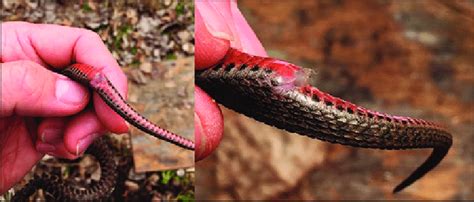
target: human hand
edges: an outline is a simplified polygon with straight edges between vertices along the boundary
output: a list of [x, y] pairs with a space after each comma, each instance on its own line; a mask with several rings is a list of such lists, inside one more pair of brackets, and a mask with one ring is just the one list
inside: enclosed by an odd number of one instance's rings
[[[238, 9], [236, 1], [196, 1], [195, 6], [195, 65], [197, 70], [208, 68], [215, 64], [223, 58], [230, 47], [238, 49], [250, 54], [260, 56], [267, 56], [263, 47], [253, 31], [246, 21], [244, 17]], [[221, 112], [215, 102], [202, 90], [198, 87], [195, 87], [195, 130], [196, 148], [195, 155], [196, 161], [202, 160], [216, 149], [221, 139], [223, 131], [223, 121]]]
[[107, 130], [117, 133], [127, 132], [128, 128], [124, 120], [105, 104], [97, 94], [93, 95], [93, 106], [87, 107], [90, 96], [88, 89], [64, 76], [54, 72], [74, 63], [83, 63], [98, 67], [102, 67], [104, 72], [122, 95], [126, 95], [127, 88], [126, 77], [98, 35], [89, 30], [53, 25], [23, 23], [25, 22], [6, 22], [1, 25], [2, 43], [0, 59], [2, 64], [0, 68], [1, 81], [0, 130], [0, 195], [6, 191], [20, 180], [45, 153], [59, 157], [73, 159], [85, 151], [95, 138]]

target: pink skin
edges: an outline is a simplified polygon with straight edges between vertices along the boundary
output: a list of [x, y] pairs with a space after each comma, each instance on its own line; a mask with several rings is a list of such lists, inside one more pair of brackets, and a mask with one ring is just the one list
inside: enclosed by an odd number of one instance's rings
[[126, 78], [117, 63], [99, 37], [93, 32], [82, 29], [53, 25], [33, 24], [21, 22], [7, 22], [1, 24], [2, 46], [0, 59], [2, 63], [0, 71], [2, 86], [1, 92], [0, 119], [0, 194], [2, 194], [19, 181], [45, 153], [64, 158], [73, 159], [83, 152], [96, 137], [108, 130], [117, 133], [123, 133], [128, 131], [128, 127], [122, 118], [106, 105], [97, 94], [93, 94], [93, 108], [86, 108], [90, 97], [88, 89], [62, 75], [55, 73], [51, 70], [58, 70], [67, 66], [74, 62], [83, 63], [103, 68], [102, 72], [113, 82], [122, 95], [126, 95], [127, 87]]
[[[253, 31], [246, 21], [244, 17], [238, 9], [236, 1], [195, 1], [195, 29], [196, 45], [195, 59], [196, 69], [200, 70], [208, 68], [214, 65], [224, 57], [230, 47], [238, 49], [250, 54], [260, 56], [267, 56], [263, 47]], [[216, 103], [202, 90], [196, 88], [195, 95], [195, 131], [196, 147], [195, 156], [196, 161], [202, 160], [216, 149], [222, 137], [223, 127], [222, 115]]]
[[202, 90], [196, 86], [195, 89], [195, 100], [200, 100], [199, 102], [195, 102], [195, 128], [196, 148], [195, 152], [196, 160], [200, 160], [204, 157], [208, 156], [215, 149], [219, 143], [222, 137], [223, 130], [222, 119], [222, 114], [220, 110], [210, 97]]

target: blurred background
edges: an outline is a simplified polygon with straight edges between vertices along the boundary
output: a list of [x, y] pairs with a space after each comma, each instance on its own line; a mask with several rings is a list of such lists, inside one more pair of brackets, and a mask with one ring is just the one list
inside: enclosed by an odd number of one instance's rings
[[264, 1], [240, 0], [239, 7], [270, 55], [316, 71], [311, 81], [320, 89], [341, 98], [372, 109], [398, 115], [412, 116], [441, 123], [448, 127], [454, 138], [454, 145], [439, 166], [399, 194], [393, 195], [391, 190], [420, 165], [430, 154], [430, 150], [389, 151], [354, 148], [332, 144], [285, 132], [260, 123], [222, 107], [225, 121], [224, 137], [217, 151], [208, 158], [196, 164], [196, 198], [201, 199], [444, 199], [474, 199], [474, 169], [473, 165], [474, 121], [474, 1], [402, 1], [380, 0], [350, 1]]
[[[193, 123], [194, 115], [194, 4], [192, 0], [183, 1], [171, 0], [156, 1], [152, 0], [95, 0], [68, 1], [62, 0], [48, 0], [44, 1], [28, 0], [2, 0], [1, 21], [24, 21], [32, 23], [46, 23], [77, 27], [93, 30], [100, 36], [122, 68], [128, 78], [128, 102], [153, 122], [162, 127], [191, 139], [195, 136]], [[118, 171], [120, 176], [111, 200], [128, 200], [132, 201], [143, 200], [181, 200], [188, 201], [194, 199], [194, 153], [148, 136], [132, 126], [130, 133], [120, 135], [110, 134], [117, 160], [120, 166]], [[25, 179], [3, 197], [7, 199], [36, 173], [46, 172], [57, 173], [79, 185], [88, 178], [98, 179], [100, 174], [97, 164], [91, 162], [90, 158], [66, 163], [50, 156], [45, 156]], [[42, 192], [37, 192], [33, 199], [44, 200]], [[84, 169], [88, 175], [84, 176]]]

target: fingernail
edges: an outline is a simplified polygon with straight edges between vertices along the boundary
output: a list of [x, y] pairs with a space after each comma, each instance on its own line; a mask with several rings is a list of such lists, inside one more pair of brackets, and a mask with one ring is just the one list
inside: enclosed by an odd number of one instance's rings
[[55, 146], [49, 144], [43, 143], [37, 143], [36, 148], [37, 151], [41, 153], [48, 153], [56, 150]]
[[130, 130], [131, 124], [126, 121], [125, 122], [127, 128], [127, 132], [126, 133], [130, 132]]
[[44, 130], [40, 137], [42, 143], [50, 144], [55, 143], [58, 138], [61, 138], [60, 134], [62, 131], [61, 129], [55, 128], [46, 128], [48, 129], [44, 129]]
[[86, 95], [86, 91], [85, 93], [83, 86], [82, 88], [79, 83], [73, 81], [63, 76], [61, 76], [57, 79], [56, 84], [56, 97], [62, 102], [69, 104], [77, 104], [81, 103]]
[[79, 140], [76, 146], [76, 154], [77, 156], [83, 153], [87, 148], [94, 140], [98, 135], [99, 134], [90, 134], [92, 135], [88, 135]]
[[[217, 38], [228, 40], [230, 41], [233, 40], [232, 33], [232, 32], [229, 27], [226, 23], [226, 21], [221, 19], [226, 19], [225, 17], [209, 4], [205, 3], [196, 7], [197, 9], [198, 14], [202, 18], [205, 25], [207, 29], [210, 34]], [[202, 13], [206, 13], [203, 16]]]

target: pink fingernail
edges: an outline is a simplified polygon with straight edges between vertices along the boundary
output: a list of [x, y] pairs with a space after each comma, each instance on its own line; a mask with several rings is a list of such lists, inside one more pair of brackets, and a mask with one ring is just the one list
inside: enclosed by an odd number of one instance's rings
[[129, 133], [130, 131], [131, 124], [126, 121], [125, 122], [125, 123], [127, 127], [127, 132], [125, 133]]
[[87, 147], [93, 142], [98, 135], [99, 134], [90, 134], [92, 135], [88, 135], [79, 140], [76, 146], [76, 155], [78, 156], [86, 151]]
[[[226, 19], [222, 14], [217, 11], [216, 10], [211, 4], [205, 3], [203, 3], [196, 6], [196, 14], [200, 16], [203, 20], [204, 24], [211, 35], [218, 38], [227, 40], [232, 41], [233, 39], [232, 31], [230, 29], [225, 20], [221, 19]], [[203, 16], [202, 13], [206, 13]]]
[[49, 144], [43, 143], [38, 143], [36, 146], [36, 150], [41, 153], [48, 153], [56, 150], [55, 146]]
[[40, 136], [41, 142], [45, 143], [50, 144], [57, 142], [59, 140], [61, 140], [62, 136], [60, 136], [60, 134], [62, 131], [61, 129], [53, 128], [47, 128], [49, 129], [44, 129], [43, 134], [42, 132]]
[[55, 94], [58, 99], [62, 102], [66, 103], [67, 104], [77, 104], [81, 103], [86, 95], [84, 88], [80, 86], [80, 84], [73, 81], [63, 76], [61, 76], [57, 79], [56, 84], [56, 90]]

